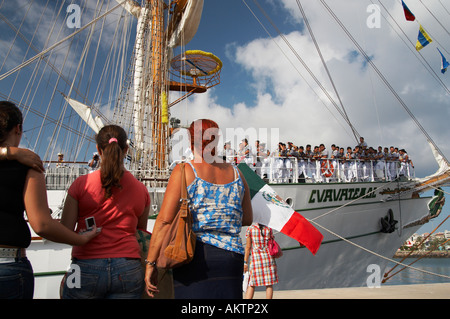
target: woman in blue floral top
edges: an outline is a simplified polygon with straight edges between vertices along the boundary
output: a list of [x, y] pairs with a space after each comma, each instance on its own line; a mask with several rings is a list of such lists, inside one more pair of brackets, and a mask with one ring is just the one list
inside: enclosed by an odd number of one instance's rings
[[[195, 158], [186, 165], [186, 178], [190, 203], [190, 208], [194, 218], [193, 229], [197, 237], [196, 249], [193, 260], [189, 263], [173, 270], [175, 298], [190, 298], [215, 299], [219, 298], [234, 299], [242, 299], [243, 258], [244, 248], [240, 237], [241, 227], [251, 225], [253, 216], [248, 185], [239, 169], [216, 156], [219, 128], [213, 120], [196, 120], [190, 125], [191, 147]], [[160, 212], [154, 226], [149, 252], [145, 279], [148, 293], [151, 297], [158, 293], [157, 282], [157, 269], [154, 265], [158, 255], [164, 235], [167, 231], [179, 208], [181, 179], [180, 168], [176, 166], [170, 178]]]

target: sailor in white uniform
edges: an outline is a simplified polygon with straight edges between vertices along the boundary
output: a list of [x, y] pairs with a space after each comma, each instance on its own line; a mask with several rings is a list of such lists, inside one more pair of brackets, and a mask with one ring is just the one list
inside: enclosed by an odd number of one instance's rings
[[351, 147], [347, 147], [347, 152], [345, 155], [344, 169], [345, 173], [345, 182], [351, 182], [354, 176], [354, 156]]
[[305, 154], [305, 159], [306, 177], [307, 179], [312, 180], [314, 169], [315, 171], [315, 162], [312, 161], [313, 153], [311, 149], [311, 145], [309, 144], [306, 145]]
[[254, 158], [252, 149], [250, 145], [249, 146], [248, 141], [246, 138], [242, 140], [243, 146], [244, 144], [243, 153], [244, 161], [251, 169], [255, 170], [254, 162]]
[[336, 177], [339, 182], [345, 181], [345, 166], [344, 161], [345, 163], [345, 157], [344, 148], [340, 147], [342, 148], [339, 148], [339, 151], [336, 156], [336, 164], [337, 166], [335, 167], [336, 173]]
[[234, 163], [235, 161], [236, 154], [235, 150], [231, 148], [231, 141], [226, 141], [224, 145], [224, 147], [223, 156], [225, 157], [225, 161], [228, 163]]
[[397, 170], [398, 160], [399, 154], [398, 154], [393, 146], [392, 147], [391, 145], [390, 150], [388, 157], [389, 158], [388, 165], [388, 176], [390, 181], [395, 180], [397, 177]]
[[359, 150], [359, 146], [356, 146], [354, 150], [353, 151], [353, 161], [352, 170], [353, 180], [358, 181], [361, 175], [361, 161], [360, 163], [361, 154]]
[[286, 146], [285, 144], [280, 142], [278, 146], [278, 152], [275, 154], [279, 155], [274, 159], [274, 177], [277, 181], [278, 182], [285, 182], [287, 177], [287, 174], [286, 170], [285, 161], [287, 154]]
[[[327, 149], [325, 148], [324, 144], [320, 144], [319, 149], [320, 156], [320, 160], [318, 162], [319, 171], [317, 172], [321, 175], [317, 175], [321, 177], [319, 177], [319, 181], [324, 181], [328, 182], [329, 181], [329, 177], [325, 176], [325, 173], [330, 171], [326, 170], [328, 167], [329, 169], [329, 163], [328, 159], [329, 157], [329, 153]], [[322, 164], [325, 169], [322, 172]]]
[[[259, 149], [257, 155], [260, 165], [260, 171], [261, 177], [266, 178], [269, 176], [270, 164], [270, 160], [269, 155], [270, 157], [270, 152], [266, 147], [266, 143], [260, 143], [259, 145]], [[257, 161], [257, 165], [258, 167], [258, 163]]]
[[300, 179], [303, 173], [303, 178], [306, 178], [307, 176], [307, 168], [306, 170], [307, 162], [306, 155], [305, 155], [303, 146], [300, 146], [298, 150], [298, 178]]
[[399, 152], [399, 161], [400, 163], [399, 176], [404, 176], [411, 177], [411, 173], [412, 171], [408, 154], [406, 152], [403, 148]]
[[375, 156], [376, 163], [375, 166], [375, 179], [378, 180], [383, 180], [385, 177], [385, 166], [386, 162], [385, 161], [386, 155], [383, 151], [382, 147], [380, 146], [379, 145], [378, 150]]

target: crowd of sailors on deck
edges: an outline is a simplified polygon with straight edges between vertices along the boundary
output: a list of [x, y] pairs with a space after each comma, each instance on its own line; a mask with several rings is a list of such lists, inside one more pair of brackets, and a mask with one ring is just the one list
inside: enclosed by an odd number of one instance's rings
[[309, 143], [305, 147], [295, 145], [291, 142], [278, 144], [278, 149], [272, 152], [266, 148], [266, 144], [256, 140], [254, 147], [250, 146], [247, 139], [242, 140], [237, 151], [233, 150], [229, 141], [224, 144], [222, 155], [226, 161], [238, 164], [244, 162], [254, 169], [257, 174], [274, 182], [284, 183], [289, 182], [355, 182], [378, 181], [390, 181], [400, 178], [414, 178], [414, 166], [406, 151], [393, 146], [387, 147], [378, 146], [376, 149], [368, 146], [363, 137], [360, 137], [360, 142], [354, 147], [349, 146], [345, 148], [332, 144], [329, 151], [323, 143], [313, 148]]
[[[256, 139], [254, 147], [249, 144], [247, 138], [241, 141], [237, 150], [232, 149], [230, 140], [224, 144], [222, 152], [223, 159], [228, 162], [238, 164], [242, 162], [246, 163], [260, 176], [274, 183], [307, 182], [317, 183], [322, 182], [357, 182], [390, 181], [400, 178], [414, 178], [414, 166], [406, 151], [393, 146], [387, 147], [379, 146], [375, 148], [367, 145], [363, 137], [360, 137], [360, 142], [354, 147], [349, 146], [345, 148], [332, 143], [330, 151], [322, 144], [313, 147], [309, 143], [305, 147], [295, 145], [291, 142], [285, 143], [279, 142], [276, 151], [270, 151], [265, 144]], [[93, 158], [88, 165], [93, 172], [99, 165], [98, 153], [94, 153]], [[60, 152], [56, 167], [67, 167], [63, 164], [59, 163], [63, 158]]]

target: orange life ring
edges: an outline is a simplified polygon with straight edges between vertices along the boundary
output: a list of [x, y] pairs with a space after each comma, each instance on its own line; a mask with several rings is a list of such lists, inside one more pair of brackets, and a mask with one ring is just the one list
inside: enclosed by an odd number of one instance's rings
[[322, 175], [326, 177], [330, 177], [333, 175], [334, 171], [334, 167], [332, 163], [328, 160], [321, 162], [321, 169]]

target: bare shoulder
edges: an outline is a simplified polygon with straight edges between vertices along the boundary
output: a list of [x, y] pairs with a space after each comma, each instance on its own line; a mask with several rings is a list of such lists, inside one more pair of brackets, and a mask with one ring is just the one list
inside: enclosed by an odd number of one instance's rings
[[181, 177], [182, 167], [184, 164], [184, 170], [186, 178], [186, 181], [188, 185], [194, 180], [195, 176], [191, 166], [187, 163], [181, 163], [176, 165], [171, 174], [169, 182], [175, 183], [177, 184], [181, 183]]
[[215, 166], [216, 166], [219, 173], [223, 174], [228, 177], [231, 177], [233, 180], [235, 173], [234, 175], [235, 170], [234, 166], [229, 163], [224, 163], [224, 162], [222, 163], [216, 163]]
[[170, 180], [175, 180], [175, 181], [180, 179], [181, 173], [181, 165], [179, 164], [177, 165], [176, 165], [172, 171], [171, 175], [170, 176]]
[[27, 181], [40, 182], [45, 181], [45, 178], [43, 173], [33, 169], [29, 169], [26, 177]]

